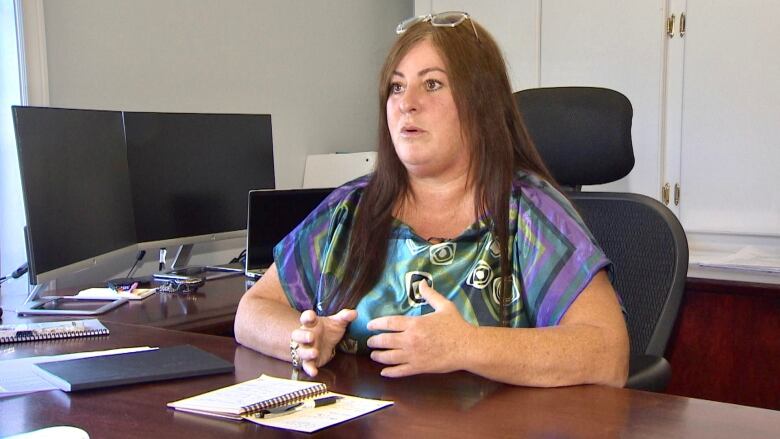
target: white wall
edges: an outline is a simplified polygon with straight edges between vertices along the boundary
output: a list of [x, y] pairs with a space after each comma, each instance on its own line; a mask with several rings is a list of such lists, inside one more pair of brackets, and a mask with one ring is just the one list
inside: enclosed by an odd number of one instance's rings
[[[60, 107], [141, 111], [253, 113], [271, 113], [272, 117], [277, 188], [301, 187], [307, 154], [375, 150], [378, 72], [395, 35], [396, 24], [413, 13], [413, 0], [268, 0], [260, 1], [238, 0], [43, 0], [49, 106]], [[135, 255], [128, 254], [58, 280], [58, 287], [98, 281], [125, 274]], [[195, 246], [192, 264], [227, 263], [244, 245], [242, 239]], [[138, 274], [154, 272], [157, 254], [148, 253]]]

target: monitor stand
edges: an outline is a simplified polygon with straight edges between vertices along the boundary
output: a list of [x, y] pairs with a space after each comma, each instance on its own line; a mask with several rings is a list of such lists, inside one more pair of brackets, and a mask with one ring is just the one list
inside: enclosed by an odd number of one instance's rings
[[193, 244], [186, 244], [179, 247], [172, 263], [170, 269], [164, 271], [165, 274], [173, 274], [187, 276], [198, 276], [202, 277], [206, 280], [211, 280], [243, 274], [243, 269], [232, 269], [210, 266], [189, 266], [190, 257], [192, 252]]
[[28, 294], [25, 301], [22, 303], [25, 305], [30, 302], [38, 300], [40, 295], [41, 291], [43, 291], [46, 284], [40, 284], [36, 285], [28, 285]]
[[171, 265], [171, 270], [174, 270], [186, 268], [188, 266], [191, 254], [193, 248], [193, 244], [185, 244], [179, 246], [173, 261]]
[[80, 299], [73, 296], [40, 296], [46, 284], [28, 285], [29, 292], [21, 310], [17, 310], [17, 315], [22, 316], [50, 315], [59, 316], [63, 315], [78, 316], [92, 316], [102, 314], [119, 306], [128, 301], [124, 298], [108, 299]]

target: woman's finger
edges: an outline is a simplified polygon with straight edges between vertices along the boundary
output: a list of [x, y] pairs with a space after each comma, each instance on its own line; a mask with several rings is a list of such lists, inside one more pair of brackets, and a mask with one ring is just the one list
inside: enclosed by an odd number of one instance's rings
[[302, 365], [303, 369], [309, 376], [313, 377], [317, 375], [318, 373], [318, 369], [315, 362], [313, 361], [304, 361]]
[[377, 362], [384, 364], [395, 365], [407, 363], [408, 359], [408, 355], [403, 350], [397, 349], [392, 349], [390, 350], [376, 350], [372, 351], [370, 355], [371, 359]]
[[305, 327], [309, 328], [313, 328], [317, 324], [318, 318], [316, 313], [312, 310], [305, 310], [301, 315], [299, 320], [301, 324]]
[[300, 346], [297, 350], [299, 358], [304, 361], [312, 361], [316, 363], [319, 356], [319, 349], [312, 347], [308, 347]]
[[314, 334], [308, 329], [301, 328], [294, 330], [291, 334], [291, 339], [296, 342], [300, 344], [304, 344], [309, 345], [314, 343]]

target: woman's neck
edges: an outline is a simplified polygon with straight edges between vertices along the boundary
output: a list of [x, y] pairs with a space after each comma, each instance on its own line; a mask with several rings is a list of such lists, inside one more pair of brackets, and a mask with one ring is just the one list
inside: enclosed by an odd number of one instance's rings
[[459, 205], [466, 199], [473, 198], [473, 187], [467, 173], [462, 173], [455, 176], [421, 178], [417, 178], [413, 176], [409, 177], [409, 189], [408, 201], [415, 204], [432, 205]]
[[415, 178], [410, 175], [410, 192], [404, 200], [397, 205], [395, 215], [399, 219], [407, 224], [419, 235], [424, 238], [433, 237], [450, 239], [459, 235], [476, 221], [474, 201], [474, 187], [466, 172], [453, 178]]

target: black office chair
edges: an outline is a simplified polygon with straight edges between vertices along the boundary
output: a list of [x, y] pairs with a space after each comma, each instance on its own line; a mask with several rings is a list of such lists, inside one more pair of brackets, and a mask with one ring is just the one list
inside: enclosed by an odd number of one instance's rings
[[620, 295], [627, 313], [627, 323], [631, 347], [630, 368], [627, 388], [660, 391], [665, 389], [671, 375], [671, 367], [663, 356], [677, 316], [687, 274], [688, 260], [687, 239], [677, 218], [661, 203], [645, 195], [610, 192], [581, 192], [580, 186], [612, 182], [626, 176], [634, 166], [634, 160], [631, 136], [632, 106], [624, 95], [609, 89], [585, 87], [561, 87], [524, 90], [513, 94], [530, 134], [552, 174], [563, 187], [606, 254], [614, 265], [613, 285]]

